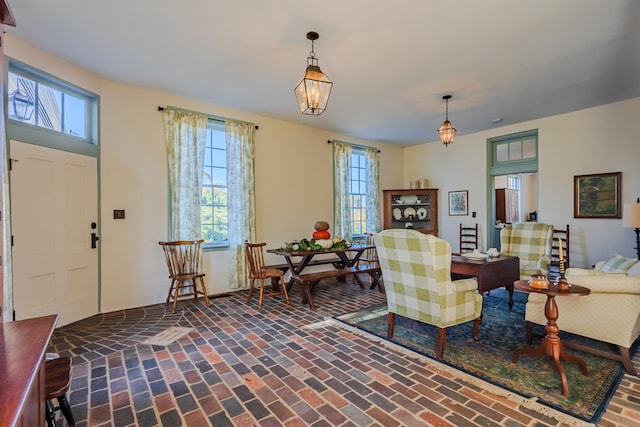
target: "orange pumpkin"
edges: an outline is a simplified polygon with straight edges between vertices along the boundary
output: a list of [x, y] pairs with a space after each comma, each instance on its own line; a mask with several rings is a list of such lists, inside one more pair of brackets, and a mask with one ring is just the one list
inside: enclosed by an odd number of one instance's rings
[[330, 239], [330, 233], [327, 231], [315, 231], [312, 236], [313, 236], [313, 239], [318, 240]]

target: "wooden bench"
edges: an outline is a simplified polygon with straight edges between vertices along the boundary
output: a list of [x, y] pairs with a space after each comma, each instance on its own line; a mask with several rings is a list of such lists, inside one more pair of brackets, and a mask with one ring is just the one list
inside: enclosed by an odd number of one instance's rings
[[344, 278], [342, 277], [352, 276], [361, 288], [366, 289], [359, 275], [367, 273], [372, 279], [372, 283], [370, 289], [377, 287], [380, 292], [384, 293], [384, 288], [380, 280], [381, 274], [381, 270], [379, 266], [375, 265], [363, 265], [358, 266], [308, 273], [297, 274], [292, 276], [293, 283], [299, 283], [303, 294], [302, 304], [308, 303], [312, 310], [316, 309], [312, 295], [313, 290], [318, 283], [322, 280], [327, 279]]

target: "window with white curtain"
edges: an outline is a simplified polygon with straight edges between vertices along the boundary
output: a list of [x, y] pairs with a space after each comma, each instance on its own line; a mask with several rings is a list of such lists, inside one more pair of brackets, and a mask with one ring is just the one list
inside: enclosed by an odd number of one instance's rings
[[224, 122], [209, 120], [207, 128], [204, 164], [202, 182], [201, 215], [201, 238], [205, 240], [204, 246], [228, 246], [228, 225], [227, 158], [225, 127]]
[[366, 168], [366, 160], [364, 150], [354, 147], [351, 154], [349, 176], [349, 191], [351, 214], [351, 229], [352, 237], [362, 237], [366, 231], [367, 205], [367, 191]]

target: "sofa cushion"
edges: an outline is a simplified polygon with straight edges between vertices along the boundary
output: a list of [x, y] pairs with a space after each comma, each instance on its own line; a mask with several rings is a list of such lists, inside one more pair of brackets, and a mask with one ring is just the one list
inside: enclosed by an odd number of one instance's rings
[[618, 254], [614, 254], [614, 256], [601, 265], [599, 269], [601, 271], [609, 273], [627, 273], [629, 269], [638, 263], [638, 259], [625, 258], [624, 256]]

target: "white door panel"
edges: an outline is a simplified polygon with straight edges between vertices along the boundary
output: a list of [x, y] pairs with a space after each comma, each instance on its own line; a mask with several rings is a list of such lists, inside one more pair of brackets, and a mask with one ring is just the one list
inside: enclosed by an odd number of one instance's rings
[[98, 249], [91, 249], [91, 243], [92, 223], [97, 223], [97, 162], [95, 158], [15, 141], [10, 141], [11, 173], [11, 199], [13, 246], [13, 283], [16, 320], [56, 313], [60, 315], [58, 327], [98, 313]]

